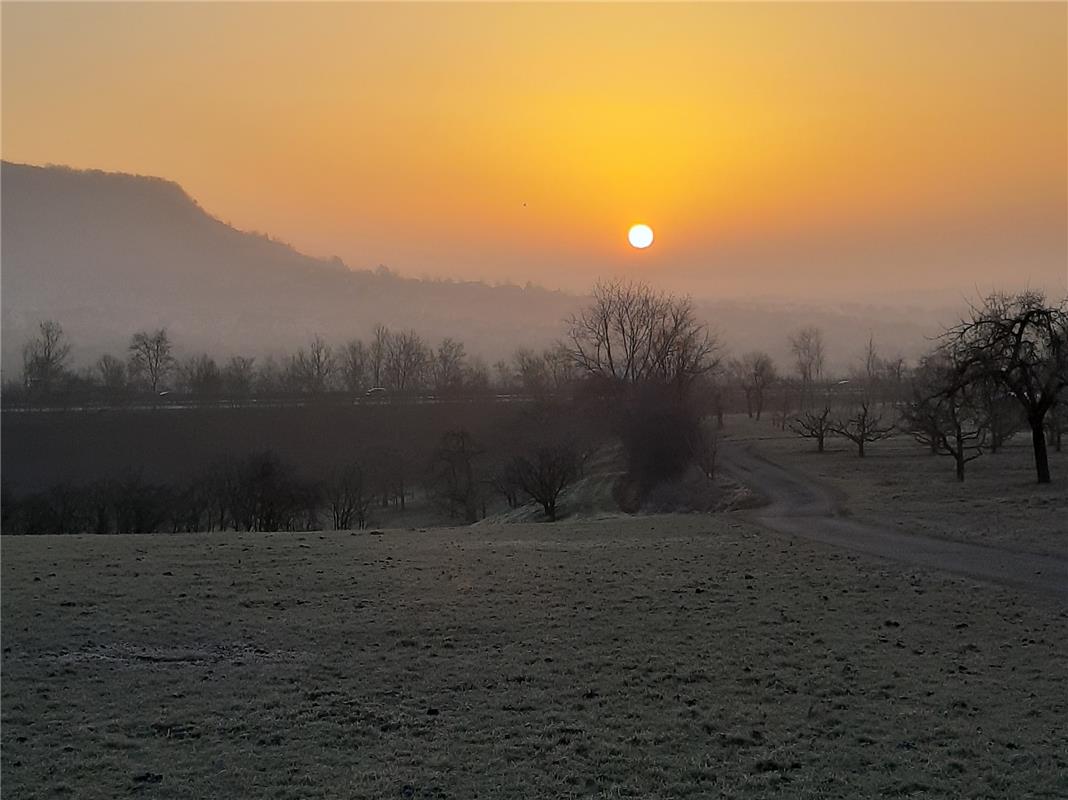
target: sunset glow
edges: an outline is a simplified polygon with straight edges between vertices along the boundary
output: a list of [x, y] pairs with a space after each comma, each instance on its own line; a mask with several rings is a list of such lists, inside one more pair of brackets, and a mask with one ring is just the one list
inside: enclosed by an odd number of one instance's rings
[[626, 267], [619, 220], [655, 217], [672, 235], [647, 253], [665, 285], [693, 292], [884, 296], [886, 291], [948, 292], [1010, 280], [1063, 289], [1066, 252], [1066, 6], [1062, 4], [610, 4], [164, 3], [160, 4], [5, 4], [3, 32], [3, 158], [156, 175], [177, 181], [211, 213], [243, 229], [265, 231], [317, 256], [338, 255], [356, 269], [385, 263], [404, 274], [525, 282], [579, 289]]

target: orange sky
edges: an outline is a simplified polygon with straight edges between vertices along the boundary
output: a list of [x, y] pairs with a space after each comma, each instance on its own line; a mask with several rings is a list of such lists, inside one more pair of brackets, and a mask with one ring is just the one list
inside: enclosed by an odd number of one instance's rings
[[[3, 158], [153, 174], [177, 180], [210, 212], [242, 228], [266, 231], [314, 255], [339, 255], [355, 268], [387, 264], [405, 274], [510, 280], [581, 289], [606, 274], [638, 275], [694, 294], [897, 299], [958, 297], [996, 285], [1068, 290], [1068, 8], [1067, 4], [268, 4], [2, 4]], [[654, 226], [658, 241], [647, 252], [628, 249], [625, 229], [637, 220]]]

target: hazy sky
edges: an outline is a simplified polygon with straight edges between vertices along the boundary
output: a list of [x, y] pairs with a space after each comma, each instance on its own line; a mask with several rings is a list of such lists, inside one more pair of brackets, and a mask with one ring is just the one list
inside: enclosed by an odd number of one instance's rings
[[[178, 180], [209, 212], [239, 227], [269, 232], [314, 255], [339, 255], [356, 268], [386, 263], [404, 274], [482, 278], [586, 289], [599, 274], [637, 275], [697, 294], [899, 299], [956, 297], [996, 285], [1068, 290], [1068, 15], [1067, 4], [300, 4], [4, 4], [2, 8], [3, 158], [151, 174]], [[658, 241], [646, 252], [628, 248], [625, 230], [639, 220], [654, 227]]]

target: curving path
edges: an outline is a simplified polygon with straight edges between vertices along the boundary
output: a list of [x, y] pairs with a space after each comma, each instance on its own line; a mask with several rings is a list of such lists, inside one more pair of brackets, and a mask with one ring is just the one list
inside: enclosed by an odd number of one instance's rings
[[840, 499], [831, 491], [799, 472], [772, 462], [738, 442], [723, 442], [720, 452], [722, 468], [736, 479], [766, 499], [768, 504], [749, 513], [754, 521], [769, 529], [893, 560], [1056, 596], [1068, 600], [1068, 559], [1052, 555], [1042, 555], [1004, 548], [909, 534], [842, 516]]

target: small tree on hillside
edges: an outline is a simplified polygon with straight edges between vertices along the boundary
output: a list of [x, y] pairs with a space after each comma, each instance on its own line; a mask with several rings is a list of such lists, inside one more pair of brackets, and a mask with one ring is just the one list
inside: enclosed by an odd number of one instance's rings
[[583, 461], [576, 449], [568, 445], [559, 445], [538, 447], [532, 452], [515, 457], [508, 467], [508, 483], [540, 505], [551, 522], [556, 520], [558, 499], [563, 491], [581, 476]]

